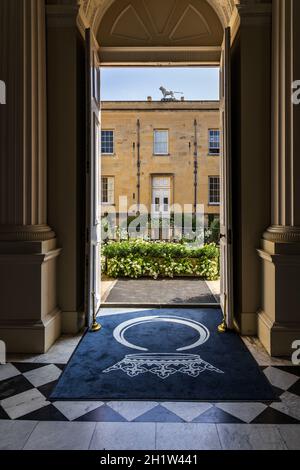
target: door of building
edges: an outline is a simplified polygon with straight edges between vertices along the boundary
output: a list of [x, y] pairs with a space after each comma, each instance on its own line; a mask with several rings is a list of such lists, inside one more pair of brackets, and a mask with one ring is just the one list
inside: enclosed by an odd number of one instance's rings
[[230, 28], [226, 28], [221, 54], [220, 75], [220, 114], [222, 135], [221, 144], [221, 160], [220, 177], [221, 187], [220, 228], [221, 282], [220, 290], [221, 292], [220, 301], [224, 316], [224, 322], [223, 327], [233, 328], [234, 324], [233, 299], [233, 252], [232, 243], [233, 239], [232, 228], [232, 173], [231, 150], [231, 78], [230, 49], [231, 43]]
[[169, 217], [170, 213], [170, 197], [171, 193], [170, 182], [170, 177], [153, 177], [152, 184], [152, 213], [154, 217]]
[[97, 64], [97, 59], [96, 50], [93, 44], [90, 29], [86, 29], [86, 120], [87, 124], [86, 129], [86, 219], [86, 275], [85, 310], [87, 313], [88, 323], [91, 324], [93, 313], [98, 311], [100, 307], [101, 295], [101, 208], [100, 202], [101, 188], [101, 161], [100, 138], [101, 134], [100, 111], [100, 70]]

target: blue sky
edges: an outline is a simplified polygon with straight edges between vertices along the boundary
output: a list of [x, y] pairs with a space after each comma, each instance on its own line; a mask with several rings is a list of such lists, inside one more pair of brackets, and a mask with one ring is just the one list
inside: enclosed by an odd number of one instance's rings
[[150, 67], [144, 68], [126, 68], [103, 68], [101, 71], [102, 100], [146, 100], [147, 96], [151, 96], [155, 100], [160, 100], [162, 96], [158, 88], [162, 85], [169, 90], [178, 91], [183, 92], [186, 100], [215, 100], [219, 98], [219, 68], [201, 68], [197, 67], [183, 68]]

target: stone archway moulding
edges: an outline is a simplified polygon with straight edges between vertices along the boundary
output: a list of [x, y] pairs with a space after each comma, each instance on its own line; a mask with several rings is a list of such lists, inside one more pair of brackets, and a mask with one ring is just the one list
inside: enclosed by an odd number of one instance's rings
[[[91, 27], [95, 37], [97, 36], [97, 32], [102, 19], [107, 10], [116, 0], [78, 0], [80, 5], [79, 20], [79, 24], [84, 27]], [[229, 24], [229, 23], [235, 8], [235, 5], [245, 3], [257, 3], [257, 0], [206, 0], [213, 8], [217, 14], [224, 28]]]

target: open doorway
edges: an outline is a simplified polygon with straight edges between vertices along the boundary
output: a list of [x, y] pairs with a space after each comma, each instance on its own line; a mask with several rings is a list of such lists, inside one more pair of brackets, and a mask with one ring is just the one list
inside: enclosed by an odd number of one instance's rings
[[101, 69], [101, 193], [100, 197], [102, 224], [102, 303], [106, 306], [176, 305], [215, 306], [219, 304], [220, 285], [219, 252], [220, 212], [220, 125], [219, 68], [183, 67], [105, 67]]
[[[113, 4], [100, 21], [98, 33], [94, 47], [96, 54], [96, 63], [90, 62], [93, 78], [99, 75], [99, 68], [114, 67], [180, 67], [184, 68], [200, 66], [220, 67], [220, 95], [217, 124], [212, 124], [210, 137], [205, 136], [206, 142], [219, 145], [220, 159], [220, 170], [212, 172], [209, 176], [207, 192], [212, 202], [219, 197], [220, 207], [219, 223], [220, 227], [219, 260], [221, 277], [220, 302], [224, 315], [223, 330], [228, 325], [233, 326], [232, 279], [231, 181], [230, 150], [230, 88], [230, 28], [224, 29], [212, 8], [204, 3], [192, 5], [183, 2], [166, 11], [167, 22], [159, 27], [151, 21], [161, 9], [150, 11], [150, 1], [128, 7], [121, 1]], [[112, 206], [116, 188], [116, 177], [113, 170], [101, 175], [102, 160], [106, 151], [114, 152], [114, 125], [103, 126], [100, 110], [102, 100], [100, 90], [96, 84], [100, 96], [99, 100], [92, 98], [92, 103], [96, 102], [97, 118], [92, 114], [90, 130], [98, 119], [96, 126], [98, 135], [94, 132], [92, 138], [93, 149], [99, 146], [103, 147], [94, 152], [89, 179], [92, 190], [89, 197], [91, 206], [95, 206], [97, 198], [97, 208], [93, 210], [98, 215], [93, 219], [89, 218], [90, 226], [88, 244], [90, 285], [95, 287], [87, 289], [90, 308], [96, 298], [94, 311], [97, 311], [101, 303], [101, 285], [99, 273], [99, 256], [106, 263], [109, 254], [101, 252], [103, 217], [109, 215], [109, 210], [102, 214], [101, 203]], [[151, 221], [150, 232], [153, 239], [159, 240], [158, 246], [166, 238], [171, 238], [174, 250], [182, 250], [180, 244], [175, 242], [177, 228], [182, 226], [182, 222], [165, 230], [164, 219], [172, 219], [172, 203], [175, 199], [177, 185], [172, 171], [165, 163], [164, 157], [169, 157], [170, 149], [169, 125], [164, 123], [152, 124], [151, 135], [152, 159], [160, 158], [159, 170], [148, 171], [148, 184], [147, 197], [151, 206], [150, 213]], [[136, 165], [136, 181], [133, 187], [127, 182], [124, 193], [135, 201], [136, 208], [131, 217], [140, 219], [132, 221], [134, 229], [141, 239], [144, 226], [149, 223], [149, 209], [145, 218], [141, 200], [141, 136], [143, 129], [141, 119], [136, 118], [135, 138], [131, 140], [129, 148], [131, 165]], [[190, 232], [194, 231], [194, 216], [197, 212], [198, 160], [198, 121], [194, 118], [194, 132], [189, 143], [192, 158], [193, 176], [192, 190], [195, 196], [188, 201], [192, 207], [189, 214]], [[160, 99], [154, 100], [170, 107], [178, 102], [182, 107], [190, 101], [181, 101], [181, 96], [175, 95], [176, 102], [171, 90], [166, 89], [169, 85], [160, 80], [160, 88], [164, 101]], [[114, 226], [121, 236], [123, 228], [120, 214], [128, 214], [127, 208], [123, 213], [119, 208], [119, 220], [115, 219]], [[155, 104], [148, 94], [144, 93], [143, 98], [148, 106]], [[132, 253], [125, 252], [122, 256], [126, 265]], [[139, 263], [133, 263], [138, 278], [141, 273]], [[202, 227], [205, 228], [205, 210], [202, 210]], [[121, 127], [126, 131], [127, 119], [123, 118]], [[149, 273], [154, 275], [153, 263], [147, 267]], [[145, 258], [145, 251], [138, 249], [140, 258]], [[152, 262], [158, 256], [150, 250]], [[200, 275], [205, 266], [201, 265], [198, 270]], [[205, 243], [205, 233], [202, 233], [202, 244]], [[191, 23], [191, 17], [196, 11], [197, 15]], [[120, 88], [124, 88], [124, 83], [119, 80]], [[175, 91], [186, 92], [176, 87]], [[199, 27], [204, 28], [200, 35]], [[93, 98], [93, 85], [90, 91]], [[97, 254], [92, 253], [95, 246]], [[166, 265], [165, 274], [170, 267]], [[199, 254], [198, 259], [205, 257]], [[152, 232], [157, 233], [153, 238]]]

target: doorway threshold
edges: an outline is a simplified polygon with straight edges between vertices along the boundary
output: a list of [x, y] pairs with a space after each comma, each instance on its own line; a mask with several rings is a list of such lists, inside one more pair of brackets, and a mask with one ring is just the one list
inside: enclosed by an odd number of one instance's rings
[[179, 308], [206, 308], [219, 309], [221, 308], [220, 303], [175, 303], [138, 303], [116, 302], [104, 302], [101, 304], [101, 308], [170, 308], [174, 309]]

